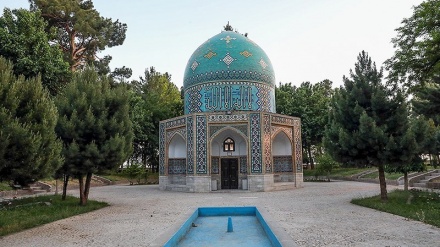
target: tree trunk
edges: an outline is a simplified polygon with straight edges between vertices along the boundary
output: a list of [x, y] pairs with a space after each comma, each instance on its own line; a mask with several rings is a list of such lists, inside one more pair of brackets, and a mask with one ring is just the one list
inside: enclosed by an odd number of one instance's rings
[[84, 190], [85, 204], [83, 205], [87, 204], [90, 188], [91, 184], [92, 172], [88, 172], [86, 178], [85, 186]]
[[88, 197], [90, 189], [92, 174], [93, 173], [89, 172], [86, 175], [86, 179], [84, 183], [84, 179], [83, 175], [80, 175], [79, 177], [80, 195], [80, 205], [84, 206], [86, 205], [88, 201]]
[[[145, 149], [143, 149], [141, 153], [141, 162], [146, 165], [147, 161], [147, 156], [145, 152]], [[144, 146], [145, 148], [145, 143]]]
[[84, 206], [86, 202], [85, 198], [84, 197], [84, 184], [83, 175], [79, 175], [78, 178], [79, 183], [80, 197], [80, 205]]
[[314, 169], [315, 167], [314, 162], [311, 151], [311, 146], [307, 144], [307, 150], [309, 158], [310, 163], [311, 165], [311, 169]]
[[385, 177], [384, 166], [385, 165], [382, 164], [378, 165], [379, 175], [380, 188], [381, 195], [381, 201], [383, 202], [387, 202], [388, 199], [387, 196], [386, 182]]
[[409, 183], [408, 178], [408, 172], [405, 172], [404, 175], [404, 191], [408, 191], [408, 187]]
[[55, 187], [55, 195], [58, 195], [58, 179], [56, 179], [55, 182], [56, 182]]
[[67, 189], [68, 183], [70, 176], [65, 174], [63, 174], [63, 187], [62, 200], [65, 200], [66, 198]]

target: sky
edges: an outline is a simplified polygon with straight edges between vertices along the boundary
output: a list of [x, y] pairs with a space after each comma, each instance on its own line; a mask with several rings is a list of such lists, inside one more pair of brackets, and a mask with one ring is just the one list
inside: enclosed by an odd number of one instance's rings
[[[248, 37], [260, 46], [266, 53], [270, 59], [274, 68], [277, 83], [290, 83], [298, 85], [305, 81], [314, 83], [327, 79], [332, 80], [335, 87], [343, 84], [342, 79], [343, 75], [347, 76], [356, 63], [358, 54], [363, 50], [367, 52], [378, 67], [382, 66], [384, 61], [392, 56], [395, 50], [390, 40], [398, 34], [394, 30], [401, 26], [401, 21], [412, 16], [414, 6], [419, 5], [423, 0], [263, 0], [219, 1], [193, 0], [178, 1], [164, 0], [93, 0], [95, 8], [104, 17], [126, 23], [128, 28], [124, 45], [105, 49], [97, 56], [111, 55], [113, 59], [110, 65], [112, 69], [125, 66], [133, 70], [132, 80], [144, 75], [144, 70], [152, 66], [162, 73], [169, 72], [172, 76], [172, 81], [180, 88], [183, 84], [183, 76], [188, 60], [199, 45], [220, 32], [228, 21], [232, 27], [241, 33], [248, 33]], [[29, 8], [28, 0], [0, 0], [0, 8]]]

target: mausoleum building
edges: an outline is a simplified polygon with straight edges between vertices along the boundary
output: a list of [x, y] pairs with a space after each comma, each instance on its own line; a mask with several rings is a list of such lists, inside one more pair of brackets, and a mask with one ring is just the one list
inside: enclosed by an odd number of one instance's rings
[[228, 190], [241, 189], [253, 191], [266, 191], [290, 189], [302, 186], [303, 179], [300, 119], [275, 113], [275, 76], [273, 67], [266, 53], [254, 42], [241, 34], [231, 31], [224, 31], [209, 39], [197, 48], [190, 58], [186, 67], [183, 86], [185, 115], [160, 122], [159, 168], [160, 172], [159, 183], [160, 189], [165, 190], [192, 192], [206, 192], [218, 190]]

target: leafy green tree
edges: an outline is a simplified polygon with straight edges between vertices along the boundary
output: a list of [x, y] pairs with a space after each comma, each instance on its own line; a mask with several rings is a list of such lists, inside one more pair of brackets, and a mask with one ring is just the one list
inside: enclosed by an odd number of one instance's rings
[[48, 36], [45, 30], [47, 24], [41, 17], [39, 12], [33, 12], [23, 9], [11, 10], [6, 7], [3, 11], [3, 16], [0, 17], [0, 55], [13, 62], [14, 66], [13, 70], [15, 75], [24, 75], [26, 78], [35, 77], [40, 74], [43, 85], [54, 95], [68, 82], [70, 74], [68, 63], [64, 62], [62, 53], [57, 46], [50, 45]]
[[136, 162], [135, 162], [131, 164], [131, 165], [124, 169], [124, 174], [127, 176], [131, 186], [132, 185], [133, 185], [135, 179], [138, 184], [141, 184], [142, 177], [143, 179], [144, 177], [146, 181], [146, 170], [143, 166]]
[[152, 113], [145, 99], [142, 95], [132, 91], [130, 99], [130, 118], [132, 122], [133, 128], [134, 137], [133, 144], [133, 154], [130, 160], [134, 163], [141, 161], [144, 168], [147, 166], [148, 157], [148, 153], [145, 147], [147, 146], [147, 142], [149, 139], [148, 134], [150, 129], [154, 128], [152, 121]]
[[61, 143], [57, 138], [55, 132], [55, 127], [57, 120], [57, 110], [55, 105], [51, 99], [49, 94], [43, 87], [39, 77], [26, 79], [23, 76], [17, 77], [13, 75], [13, 65], [4, 58], [0, 56], [0, 180], [12, 180], [17, 184], [25, 185], [31, 181], [52, 175], [55, 170], [62, 164], [62, 158], [60, 154], [62, 147]]
[[405, 131], [408, 127], [408, 115], [406, 103], [400, 90], [393, 90], [383, 85], [381, 81], [383, 76], [382, 69], [378, 70], [366, 52], [362, 51], [359, 55], [354, 71], [350, 70], [350, 78], [343, 76], [344, 84], [335, 93], [331, 103], [331, 109], [328, 126], [325, 131], [325, 137], [324, 144], [329, 153], [336, 161], [353, 165], [374, 166], [378, 168], [382, 202], [387, 200], [387, 192], [384, 171], [385, 165], [397, 165], [401, 163], [400, 157]]
[[312, 85], [310, 82], [304, 82], [298, 87], [294, 86], [290, 83], [281, 85], [276, 88], [276, 97], [277, 113], [293, 116], [301, 118], [303, 148], [307, 153], [306, 157], [314, 169], [314, 163], [312, 151], [313, 147], [317, 148], [322, 143], [322, 139], [324, 135], [324, 130], [328, 120], [328, 110], [331, 97], [333, 93], [332, 82], [328, 80], [325, 80]]
[[127, 88], [123, 86], [111, 87], [108, 77], [98, 76], [97, 72], [92, 69], [87, 69], [83, 72], [74, 74], [73, 80], [55, 100], [60, 115], [56, 130], [64, 145], [63, 152], [65, 159], [63, 170], [79, 180], [80, 204], [84, 206], [87, 202], [92, 174], [113, 169], [119, 166], [131, 155], [133, 135], [129, 113], [129, 94]]
[[425, 153], [429, 154], [429, 157], [430, 165], [436, 168], [439, 166], [440, 162], [440, 126], [434, 126], [433, 120], [429, 121], [428, 139], [425, 143]]
[[179, 91], [175, 84], [171, 82], [171, 74], [157, 72], [154, 67], [150, 67], [150, 69], [145, 71], [144, 77], [140, 77], [140, 81], [132, 81], [133, 90], [141, 97], [134, 99], [135, 108], [132, 108], [132, 119], [137, 130], [134, 142], [136, 153], [141, 155], [142, 162], [145, 166], [149, 161], [154, 171], [158, 171], [159, 127], [159, 122], [163, 120], [179, 116], [183, 114], [183, 102]]
[[428, 0], [423, 2], [419, 5], [414, 7], [413, 15], [409, 18], [405, 18], [402, 22], [402, 26], [396, 29], [397, 33], [397, 37], [393, 38], [392, 41], [396, 50], [394, 55], [386, 61], [386, 68], [390, 70], [389, 78], [396, 82], [398, 81], [410, 84], [418, 84], [428, 82], [432, 82], [434, 78], [440, 76], [440, 31], [439, 27], [440, 17], [440, 0]]
[[316, 158], [317, 163], [316, 175], [326, 174], [327, 179], [330, 183], [330, 176], [333, 169], [339, 167], [339, 163], [334, 160], [328, 153], [322, 153], [324, 154], [319, 154]]
[[413, 103], [415, 111], [428, 117], [433, 119], [437, 125], [440, 124], [440, 27], [440, 0], [427, 0], [414, 7], [412, 16], [402, 21], [402, 26], [396, 29], [398, 35], [391, 40], [396, 50], [393, 56], [385, 62], [387, 68], [390, 72], [388, 78], [395, 83], [404, 83], [415, 95]]
[[416, 113], [421, 114], [425, 116], [434, 120], [434, 122], [437, 126], [440, 125], [440, 83], [425, 83], [424, 85], [420, 85], [413, 87], [413, 92], [414, 92], [412, 101], [413, 109]]
[[118, 21], [114, 21], [110, 18], [103, 18], [94, 7], [92, 0], [29, 0], [32, 10], [37, 10], [41, 11], [41, 16], [48, 22], [49, 27], [56, 30], [56, 35], [54, 39], [62, 50], [65, 56], [65, 60], [69, 62], [71, 71], [75, 71], [80, 68], [82, 68], [87, 64], [92, 64], [96, 61], [97, 53], [103, 51], [107, 47], [122, 45], [126, 36], [127, 25]]

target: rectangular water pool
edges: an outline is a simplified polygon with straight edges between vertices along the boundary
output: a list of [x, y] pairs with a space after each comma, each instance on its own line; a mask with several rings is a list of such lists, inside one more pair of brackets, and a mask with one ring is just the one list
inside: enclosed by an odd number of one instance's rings
[[[256, 247], [257, 246], [271, 246], [278, 247], [282, 246], [277, 238], [256, 207], [201, 207], [196, 210], [184, 223], [174, 235], [166, 242], [165, 247], [184, 246], [226, 246], [230, 247], [237, 246], [243, 247], [248, 246]], [[227, 232], [228, 226], [228, 218], [231, 216], [233, 232]]]

